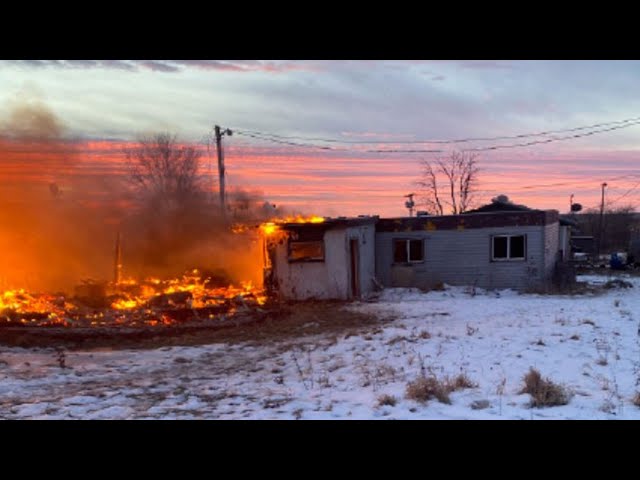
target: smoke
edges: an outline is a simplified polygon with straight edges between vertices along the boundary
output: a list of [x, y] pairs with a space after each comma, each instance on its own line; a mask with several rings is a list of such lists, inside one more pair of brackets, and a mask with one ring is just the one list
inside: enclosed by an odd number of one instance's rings
[[[6, 104], [6, 117], [0, 120], [0, 290], [7, 288], [26, 288], [32, 290], [68, 291], [82, 280], [98, 275], [109, 263], [104, 253], [109, 252], [114, 218], [123, 214], [121, 203], [115, 201], [122, 189], [109, 179], [89, 179], [82, 175], [83, 161], [79, 143], [65, 136], [66, 130], [64, 122], [37, 96], [20, 94]], [[96, 207], [96, 198], [100, 198], [100, 206]]]
[[[255, 285], [262, 284], [262, 246], [258, 233], [258, 224], [280, 214], [280, 210], [265, 200], [261, 192], [233, 189], [228, 195], [227, 221], [222, 218], [216, 192], [199, 191], [188, 202], [172, 210], [164, 210], [150, 199], [123, 223], [122, 250], [124, 275], [170, 277], [179, 275], [186, 270], [197, 268], [206, 275], [210, 274], [222, 284], [233, 283], [237, 285], [242, 281], [250, 281]], [[242, 233], [234, 233], [229, 224], [241, 224], [245, 227]]]
[[[109, 153], [107, 148], [99, 153], [88, 151], [88, 145], [69, 138], [64, 122], [38, 97], [24, 95], [8, 103], [6, 118], [0, 118], [0, 289], [25, 288], [32, 291], [73, 292], [73, 288], [86, 279], [101, 282], [113, 280], [116, 236], [121, 232], [122, 276], [139, 278], [151, 275], [167, 278], [180, 275], [189, 269], [197, 268], [225, 283], [250, 280], [258, 286], [262, 280], [262, 248], [257, 227], [261, 222], [282, 214], [281, 210], [267, 201], [261, 192], [234, 189], [228, 192], [227, 222], [222, 218], [212, 178], [207, 178], [188, 197], [177, 202], [167, 202], [166, 198], [146, 194], [132, 187], [123, 152]], [[240, 223], [250, 226], [243, 234], [232, 233], [228, 223]]]
[[14, 105], [10, 106], [8, 119], [2, 125], [0, 130], [6, 135], [23, 139], [45, 140], [60, 139], [65, 129], [63, 124], [51, 110], [40, 100], [31, 99], [29, 100], [13, 101]]

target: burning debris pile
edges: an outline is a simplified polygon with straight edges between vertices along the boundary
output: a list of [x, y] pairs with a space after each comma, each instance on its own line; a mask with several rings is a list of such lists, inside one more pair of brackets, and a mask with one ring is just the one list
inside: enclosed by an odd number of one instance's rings
[[62, 294], [37, 294], [19, 290], [8, 290], [0, 293], [0, 327], [14, 326], [37, 327], [154, 327], [188, 323], [219, 322], [239, 311], [256, 311], [267, 302], [263, 292], [246, 282], [241, 287], [223, 286], [209, 277], [204, 278], [198, 270], [194, 270], [178, 279], [163, 280], [156, 278], [148, 278], [142, 281], [124, 280], [117, 283], [102, 284], [89, 282], [76, 287], [74, 297], [68, 298]]
[[[162, 326], [218, 324], [241, 313], [249, 314], [264, 312], [267, 299], [266, 292], [249, 282], [241, 282], [240, 286], [231, 285], [227, 279], [211, 274], [207, 275], [196, 269], [188, 272], [180, 278], [164, 279], [149, 277], [142, 280], [120, 279], [120, 256], [117, 248], [116, 259], [116, 281], [105, 283], [88, 281], [76, 286], [73, 296], [62, 293], [35, 293], [22, 289], [0, 291], [0, 327], [50, 327], [83, 328], [119, 327], [142, 328]], [[321, 223], [325, 218], [317, 216], [292, 216], [273, 220], [260, 224], [258, 231], [262, 237], [272, 237], [280, 231], [280, 225], [287, 223]], [[255, 232], [255, 226], [239, 224], [233, 227], [233, 233]], [[269, 260], [265, 254], [265, 267], [269, 267]]]

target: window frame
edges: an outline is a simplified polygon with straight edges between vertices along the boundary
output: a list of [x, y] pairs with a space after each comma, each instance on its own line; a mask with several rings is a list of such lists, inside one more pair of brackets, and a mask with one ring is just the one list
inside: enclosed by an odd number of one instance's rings
[[[325, 250], [324, 239], [320, 240], [293, 240], [289, 239], [287, 246], [287, 261], [290, 263], [297, 263], [320, 262], [325, 262], [326, 255]], [[311, 258], [301, 258], [297, 259], [291, 257], [292, 253], [292, 244], [319, 244], [321, 250], [322, 258], [315, 257]]]
[[[490, 253], [492, 262], [522, 262], [526, 261], [527, 257], [527, 234], [498, 234], [491, 236]], [[523, 257], [511, 257], [511, 239], [515, 237], [523, 237]], [[506, 257], [495, 258], [495, 238], [506, 238], [507, 242]]]
[[[394, 265], [408, 265], [419, 264], [424, 263], [425, 259], [425, 243], [424, 238], [392, 238], [392, 256]], [[405, 242], [406, 261], [396, 261], [395, 255], [396, 251], [396, 242]], [[412, 241], [420, 242], [420, 250], [422, 259], [418, 260], [411, 260], [411, 248], [410, 246]]]

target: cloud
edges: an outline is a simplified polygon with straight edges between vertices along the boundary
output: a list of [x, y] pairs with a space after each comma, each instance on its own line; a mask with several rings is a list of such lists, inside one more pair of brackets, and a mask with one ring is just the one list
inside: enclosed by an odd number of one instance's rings
[[176, 66], [166, 62], [156, 61], [144, 61], [137, 63], [142, 67], [153, 71], [168, 72], [176, 72], [180, 70], [180, 68]]
[[28, 68], [47, 68], [84, 69], [101, 68], [131, 71], [149, 70], [157, 72], [171, 73], [179, 72], [189, 68], [214, 71], [253, 72], [263, 72], [276, 73], [300, 70], [310, 70], [317, 71], [320, 66], [307, 62], [247, 60], [121, 60], [13, 60], [4, 62], [2, 64]]

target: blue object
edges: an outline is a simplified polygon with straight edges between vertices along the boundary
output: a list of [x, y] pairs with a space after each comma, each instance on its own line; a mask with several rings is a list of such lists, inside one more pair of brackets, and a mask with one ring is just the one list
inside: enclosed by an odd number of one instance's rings
[[618, 253], [612, 253], [611, 255], [610, 264], [610, 268], [616, 270], [623, 270], [625, 267], [621, 259], [620, 258], [617, 254]]

